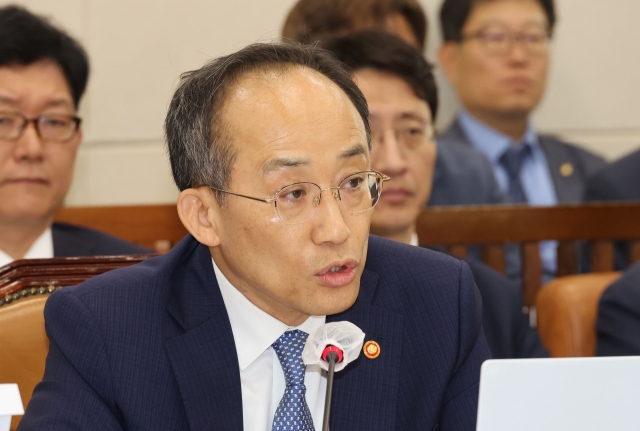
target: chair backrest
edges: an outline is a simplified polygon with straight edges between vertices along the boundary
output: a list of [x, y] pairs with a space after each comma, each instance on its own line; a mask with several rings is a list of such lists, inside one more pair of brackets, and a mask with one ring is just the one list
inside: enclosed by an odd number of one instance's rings
[[537, 329], [543, 343], [553, 357], [579, 357], [594, 356], [596, 345], [596, 323], [599, 300], [606, 288], [620, 276], [620, 272], [609, 272], [605, 273], [595, 273], [560, 277], [550, 282], [538, 294], [536, 306], [537, 314]]
[[175, 204], [167, 204], [165, 205], [114, 206], [88, 207], [68, 207], [60, 209], [55, 216], [55, 221], [75, 224], [99, 230], [148, 248], [153, 249], [160, 253], [166, 252], [186, 235], [187, 231], [179, 219]]
[[614, 270], [614, 241], [628, 241], [630, 263], [640, 261], [640, 203], [616, 203], [607, 204], [561, 205], [554, 207], [505, 206], [458, 207], [443, 207], [427, 209], [420, 215], [417, 224], [417, 232], [420, 244], [424, 246], [445, 246], [451, 253], [465, 256], [469, 245], [479, 244], [482, 248], [482, 260], [498, 271], [505, 273], [505, 243], [516, 243], [520, 245], [522, 260], [523, 298], [526, 306], [533, 306], [542, 283], [541, 274], [541, 264], [538, 243], [545, 240], [558, 240], [558, 276], [576, 274], [578, 267], [578, 256], [576, 242], [588, 242], [590, 247], [591, 270], [595, 272], [608, 272]]
[[[28, 405], [34, 388], [43, 376], [49, 343], [45, 332], [43, 311], [45, 303], [50, 293], [65, 286], [74, 285], [94, 276], [116, 268], [132, 265], [150, 257], [145, 255], [130, 256], [85, 258], [65, 258], [22, 260], [16, 261], [7, 266], [0, 268], [0, 383], [17, 383], [19, 388], [24, 406]], [[20, 417], [13, 417], [11, 431], [17, 428]]]

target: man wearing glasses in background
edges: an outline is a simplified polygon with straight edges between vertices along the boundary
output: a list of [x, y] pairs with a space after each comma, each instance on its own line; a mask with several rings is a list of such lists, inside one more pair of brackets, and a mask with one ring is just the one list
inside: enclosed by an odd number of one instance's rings
[[[440, 144], [463, 143], [485, 154], [492, 163], [495, 175], [508, 203], [545, 206], [582, 201], [586, 180], [605, 165], [603, 159], [577, 147], [548, 136], [539, 135], [530, 121], [530, 115], [542, 98], [546, 83], [549, 61], [549, 43], [555, 21], [553, 0], [444, 0], [440, 13], [444, 42], [439, 52], [439, 63], [458, 95], [462, 107], [451, 127], [437, 138]], [[547, 241], [540, 246], [545, 279], [555, 276], [556, 268], [556, 243]]]
[[181, 192], [176, 208], [190, 234], [165, 255], [56, 291], [46, 303], [45, 314], [50, 347], [43, 381], [37, 386], [20, 426], [27, 430], [97, 429], [104, 430], [231, 430], [262, 431], [322, 429], [327, 379], [317, 365], [304, 366], [300, 354], [308, 335], [326, 322], [349, 321], [361, 328], [367, 341], [378, 344], [377, 355], [362, 355], [337, 374], [333, 389], [330, 430], [471, 430], [475, 428], [480, 365], [490, 355], [481, 327], [481, 300], [467, 264], [446, 255], [368, 235], [374, 209], [387, 176], [370, 169], [371, 138], [366, 100], [341, 64], [328, 53], [313, 46], [257, 44], [213, 61], [198, 70], [184, 74], [169, 107], [165, 129], [173, 176]]
[[78, 105], [86, 85], [89, 69], [86, 54], [78, 43], [43, 19], [17, 7], [9, 6], [0, 9], [0, 267], [20, 258], [48, 258], [52, 257], [143, 253], [145, 249], [102, 233], [79, 227], [53, 222], [54, 213], [62, 204], [71, 182], [75, 157], [82, 138], [81, 121], [77, 116]]

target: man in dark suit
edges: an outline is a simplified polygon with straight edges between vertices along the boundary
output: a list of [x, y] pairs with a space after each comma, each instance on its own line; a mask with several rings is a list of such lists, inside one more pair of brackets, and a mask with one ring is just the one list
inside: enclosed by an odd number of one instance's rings
[[70, 429], [131, 430], [277, 430], [283, 420], [294, 430], [321, 429], [327, 376], [315, 365], [303, 366], [300, 352], [308, 335], [326, 322], [349, 320], [365, 331], [365, 340], [377, 343], [376, 355], [361, 356], [336, 375], [330, 429], [368, 430], [409, 429], [473, 430], [475, 425], [480, 364], [490, 355], [481, 328], [481, 301], [467, 264], [445, 255], [369, 235], [370, 221], [386, 176], [370, 169], [370, 136], [365, 99], [342, 66], [328, 54], [316, 48], [259, 43], [213, 61], [198, 70], [185, 74], [170, 104], [165, 126], [173, 175], [180, 190], [178, 213], [190, 234], [168, 254], [54, 293], [46, 304], [45, 315], [50, 349], [43, 381], [37, 387], [20, 426], [27, 430]]
[[[548, 42], [552, 34], [555, 19], [554, 0], [508, 0], [504, 1], [444, 0], [440, 14], [444, 42], [439, 52], [440, 66], [456, 91], [462, 107], [452, 125], [437, 138], [441, 145], [463, 145], [485, 154], [491, 162], [494, 173], [507, 203], [539, 205], [547, 206], [581, 201], [587, 179], [605, 165], [603, 158], [552, 137], [538, 134], [530, 120], [530, 115], [542, 98], [545, 89], [549, 58]], [[544, 271], [550, 278], [556, 271], [556, 242], [547, 242], [540, 245]]]
[[[373, 216], [371, 230], [373, 234], [409, 244], [417, 245], [416, 220], [430, 196], [437, 150], [433, 137], [433, 126], [437, 112], [438, 101], [436, 84], [430, 66], [417, 50], [391, 34], [374, 30], [366, 30], [326, 41], [323, 46], [353, 71], [354, 80], [367, 99], [372, 136], [372, 168], [387, 174], [393, 179], [385, 188]], [[470, 266], [483, 301], [483, 327], [493, 358], [516, 358], [543, 357], [548, 355], [522, 311], [523, 303], [519, 287], [499, 273], [476, 261], [470, 259], [466, 261]]]
[[[640, 202], [640, 149], [608, 165], [591, 178], [587, 184], [584, 199], [587, 202], [627, 202], [631, 201]], [[623, 271], [628, 265], [628, 260], [627, 245], [624, 243], [616, 243], [616, 268]]]
[[608, 287], [600, 299], [598, 315], [596, 326], [597, 334], [597, 342], [596, 355], [601, 356], [613, 356], [640, 355], [640, 264], [635, 264], [626, 271], [621, 278]]
[[[427, 19], [420, 3], [414, 0], [299, 0], [290, 11], [283, 26], [282, 35], [284, 40], [295, 40], [302, 43], [309, 43], [326, 38], [332, 35], [342, 35], [369, 28], [381, 29], [397, 36], [418, 50], [423, 51], [426, 44], [427, 28]], [[491, 164], [485, 156], [463, 144], [442, 145], [438, 141], [435, 170], [432, 180], [432, 192], [428, 202], [428, 206], [499, 204], [505, 200], [493, 174]]]
[[141, 253], [147, 250], [95, 231], [64, 225], [53, 224], [54, 213], [62, 204], [71, 182], [74, 162], [82, 137], [81, 120], [77, 116], [77, 109], [87, 82], [89, 67], [85, 52], [77, 42], [45, 20], [15, 6], [0, 7], [0, 267], [19, 258], [43, 258], [62, 256]]

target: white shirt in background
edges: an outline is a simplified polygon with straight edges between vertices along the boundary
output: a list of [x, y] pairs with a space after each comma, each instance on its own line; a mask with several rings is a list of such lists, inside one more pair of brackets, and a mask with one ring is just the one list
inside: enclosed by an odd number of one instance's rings
[[[31, 246], [27, 252], [23, 257], [23, 259], [50, 258], [54, 257], [53, 241], [51, 228], [48, 228], [41, 234]], [[0, 250], [0, 267], [4, 266], [14, 261], [12, 257]]]
[[[226, 279], [212, 259], [215, 273], [230, 321], [236, 348], [240, 370], [244, 431], [271, 431], [275, 412], [284, 392], [286, 384], [282, 367], [275, 351], [271, 346], [284, 332], [297, 329], [310, 334], [325, 323], [326, 316], [312, 316], [299, 326], [291, 327], [269, 315], [253, 304]], [[326, 374], [318, 365], [307, 366], [305, 376], [306, 398], [316, 431], [322, 429], [326, 391]]]

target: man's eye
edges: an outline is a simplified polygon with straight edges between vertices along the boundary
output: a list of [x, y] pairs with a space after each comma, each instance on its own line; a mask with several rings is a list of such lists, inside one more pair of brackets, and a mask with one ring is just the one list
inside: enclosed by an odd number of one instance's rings
[[345, 182], [343, 184], [342, 189], [350, 190], [354, 190], [360, 188], [364, 180], [362, 177], [358, 176], [357, 177], [353, 177], [349, 179]]
[[60, 128], [68, 126], [70, 122], [68, 120], [59, 118], [48, 118], [44, 120], [44, 125], [48, 127], [57, 128], [61, 127]]
[[536, 33], [528, 33], [523, 35], [523, 39], [526, 43], [535, 44], [543, 43], [546, 39], [546, 37], [544, 34]]
[[306, 191], [302, 189], [296, 189], [288, 191], [287, 191], [283, 195], [281, 192], [281, 198], [282, 198], [289, 201], [301, 200], [302, 199], [306, 196]]
[[14, 118], [10, 117], [0, 117], [0, 126], [5, 126], [14, 124], [15, 120]]
[[486, 32], [482, 34], [482, 39], [487, 42], [492, 43], [499, 43], [504, 41], [508, 38], [507, 37], [506, 33], [498, 32]]

